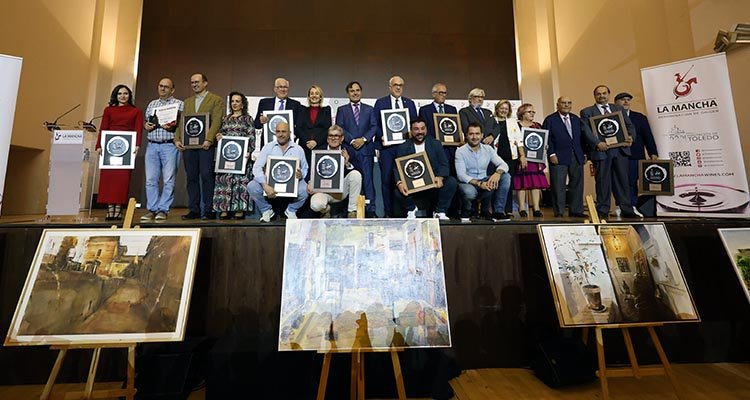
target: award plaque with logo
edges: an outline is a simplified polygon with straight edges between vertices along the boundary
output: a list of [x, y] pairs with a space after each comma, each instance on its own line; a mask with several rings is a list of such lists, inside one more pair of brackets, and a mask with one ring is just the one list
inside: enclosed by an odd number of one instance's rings
[[408, 110], [409, 109], [404, 108], [400, 109], [395, 109], [381, 110], [381, 119], [383, 134], [383, 145], [393, 145], [403, 143], [408, 136], [408, 134], [410, 127], [410, 118]]
[[436, 188], [436, 183], [435, 176], [426, 152], [421, 152], [398, 158], [395, 161], [400, 179], [406, 187], [407, 193], [410, 194], [429, 189]]
[[135, 163], [135, 155], [133, 154], [136, 144], [136, 132], [128, 131], [102, 131], [100, 144], [101, 148], [101, 154], [99, 160], [99, 169], [134, 169]]
[[300, 166], [300, 162], [297, 158], [291, 157], [268, 156], [266, 166], [266, 178], [267, 184], [274, 188], [277, 197], [289, 197], [293, 198], [297, 197], [298, 183], [296, 176], [296, 171]]
[[312, 151], [310, 180], [314, 191], [324, 193], [343, 193], [344, 175], [345, 164], [344, 163], [344, 158], [340, 150], [317, 150]]
[[638, 195], [661, 195], [670, 196], [674, 195], [674, 181], [673, 164], [672, 160], [639, 160], [638, 165]]
[[246, 174], [247, 158], [244, 156], [248, 153], [249, 137], [233, 136], [223, 136], [218, 143], [216, 151], [215, 173], [242, 174]]
[[459, 146], [463, 144], [464, 140], [464, 135], [461, 128], [460, 118], [458, 114], [443, 114], [435, 113], [433, 117], [436, 139], [440, 141], [445, 146]]
[[525, 156], [527, 161], [539, 163], [545, 163], [547, 156], [547, 146], [549, 131], [544, 129], [538, 129], [525, 127], [522, 129], [523, 141], [523, 145], [525, 152]]
[[622, 147], [628, 145], [627, 141], [630, 136], [628, 131], [621, 111], [615, 111], [617, 112], [607, 114], [599, 115], [590, 118], [589, 121], [592, 130], [600, 139], [606, 143], [609, 148]]
[[292, 110], [279, 110], [277, 111], [264, 111], [263, 114], [268, 118], [268, 122], [264, 126], [264, 144], [272, 142], [276, 140], [275, 135], [277, 125], [282, 122], [286, 122], [289, 126], [290, 136], [290, 140], [294, 141], [294, 118]]
[[186, 149], [201, 149], [206, 137], [210, 122], [208, 113], [203, 113], [201, 114], [191, 114], [182, 116], [182, 128], [183, 126], [182, 143]]

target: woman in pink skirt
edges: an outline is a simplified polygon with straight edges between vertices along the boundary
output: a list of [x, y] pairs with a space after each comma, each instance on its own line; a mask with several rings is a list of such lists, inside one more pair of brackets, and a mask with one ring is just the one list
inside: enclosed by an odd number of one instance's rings
[[[527, 192], [531, 191], [531, 203], [534, 217], [542, 217], [543, 215], [540, 209], [540, 204], [541, 190], [549, 188], [549, 184], [544, 172], [545, 166], [543, 163], [529, 162], [526, 159], [522, 141], [518, 147], [519, 158], [517, 171], [513, 177], [513, 188], [517, 195], [519, 214], [522, 217], [527, 217]], [[518, 108], [517, 113], [518, 123], [521, 128], [534, 128], [541, 129], [541, 124], [534, 121], [535, 112], [532, 104], [524, 103]]]

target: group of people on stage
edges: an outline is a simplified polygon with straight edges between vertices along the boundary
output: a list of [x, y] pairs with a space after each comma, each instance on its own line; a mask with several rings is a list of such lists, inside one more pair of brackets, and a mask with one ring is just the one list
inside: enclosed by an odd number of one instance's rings
[[[158, 98], [150, 102], [144, 113], [134, 107], [131, 89], [122, 84], [115, 87], [102, 119], [101, 130], [137, 131], [137, 145], [145, 128], [148, 141], [145, 157], [147, 211], [141, 221], [166, 220], [174, 198], [175, 180], [180, 152], [185, 166], [189, 211], [181, 219], [242, 219], [256, 207], [262, 222], [270, 222], [276, 214], [274, 203], [278, 201], [276, 190], [266, 180], [265, 162], [269, 156], [295, 157], [301, 162], [295, 178], [299, 181], [297, 196], [283, 203], [285, 217], [293, 220], [301, 209], [313, 216], [330, 217], [335, 202], [347, 205], [341, 216], [356, 217], [357, 198], [364, 193], [366, 218], [376, 217], [374, 162], [378, 158], [384, 217], [428, 215], [443, 220], [459, 216], [463, 222], [473, 217], [509, 221], [514, 210], [513, 192], [520, 217], [542, 217], [541, 192], [551, 187], [554, 217], [562, 217], [567, 205], [570, 217], [585, 217], [583, 206], [583, 167], [587, 158], [594, 163], [597, 201], [596, 211], [603, 217], [609, 213], [612, 193], [624, 217], [641, 217], [637, 207], [636, 177], [638, 159], [657, 158], [656, 146], [645, 116], [629, 109], [632, 95], [620, 92], [610, 104], [610, 89], [602, 84], [594, 89], [595, 104], [582, 110], [579, 117], [571, 112], [573, 102], [564, 95], [557, 100], [557, 110], [538, 123], [533, 104], [523, 103], [514, 114], [510, 101], [501, 99], [492, 111], [483, 107], [486, 92], [476, 87], [468, 93], [469, 106], [459, 110], [445, 102], [449, 93], [445, 84], [439, 82], [432, 87], [433, 102], [417, 109], [413, 100], [403, 96], [405, 81], [398, 75], [388, 80], [389, 94], [376, 100], [374, 107], [361, 102], [363, 86], [354, 80], [345, 86], [349, 103], [339, 107], [333, 122], [330, 106], [323, 106], [324, 90], [315, 84], [307, 90], [307, 107], [288, 97], [289, 81], [278, 77], [274, 82], [274, 97], [261, 99], [255, 118], [249, 116], [247, 96], [235, 91], [229, 94], [229, 114], [222, 97], [208, 91], [208, 78], [199, 72], [189, 78], [193, 95], [182, 101], [174, 98], [175, 83], [168, 76], [158, 82]], [[309, 181], [309, 167], [313, 150], [340, 150], [344, 159], [344, 193], [316, 193]], [[161, 125], [154, 117], [156, 108], [177, 104], [182, 114], [209, 113], [209, 126], [200, 149], [183, 146], [180, 119]], [[395, 167], [396, 158], [424, 151], [435, 174], [435, 188], [410, 194]], [[107, 219], [122, 218], [122, 205], [127, 202], [131, 170], [101, 170], [98, 202], [108, 204]], [[215, 144], [224, 136], [249, 137], [246, 174], [214, 173]], [[588, 118], [621, 110], [630, 136], [627, 147], [610, 148], [591, 130]], [[410, 117], [409, 137], [401, 144], [384, 145], [381, 111], [406, 108]], [[526, 160], [522, 132], [522, 127], [548, 129], [549, 182], [543, 164]], [[466, 143], [458, 147], [444, 145], [436, 139], [433, 114], [459, 114]], [[256, 149], [268, 111], [292, 110], [294, 127], [282, 122], [275, 126], [275, 139]]]

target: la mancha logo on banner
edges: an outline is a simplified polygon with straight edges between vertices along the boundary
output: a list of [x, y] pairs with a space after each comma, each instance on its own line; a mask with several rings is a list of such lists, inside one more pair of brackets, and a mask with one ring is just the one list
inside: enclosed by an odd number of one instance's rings
[[674, 86], [673, 93], [675, 96], [675, 100], [680, 98], [686, 96], [691, 93], [693, 84], [697, 84], [698, 82], [697, 76], [693, 75], [691, 77], [690, 73], [695, 65], [691, 65], [688, 71], [682, 76], [679, 72], [675, 74], [676, 85]]

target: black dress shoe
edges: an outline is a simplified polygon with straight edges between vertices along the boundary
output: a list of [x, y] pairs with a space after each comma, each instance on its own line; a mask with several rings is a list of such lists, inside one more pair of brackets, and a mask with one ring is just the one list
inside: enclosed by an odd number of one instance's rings
[[214, 212], [207, 212], [200, 218], [203, 220], [215, 220], [216, 218], [216, 213]]
[[626, 218], [640, 218], [638, 215], [633, 212], [624, 212], [624, 211], [621, 213], [621, 217]]
[[563, 216], [563, 214], [557, 213], [555, 213], [554, 216], [556, 218], [562, 218]]
[[570, 213], [569, 215], [570, 217], [581, 218], [587, 218], [588, 216], [588, 214], [584, 213]]
[[533, 212], [533, 216], [538, 218], [543, 217], [543, 213], [539, 210], [534, 210]]
[[365, 214], [365, 218], [371, 219], [373, 218], [377, 218], [377, 216], [375, 212], [373, 211], [366, 211]]
[[181, 218], [183, 220], [193, 220], [198, 219], [200, 218], [200, 214], [191, 211], [186, 214], [182, 215]]

